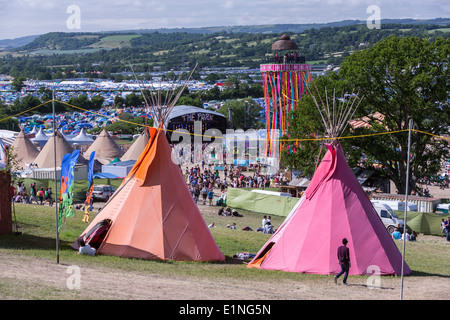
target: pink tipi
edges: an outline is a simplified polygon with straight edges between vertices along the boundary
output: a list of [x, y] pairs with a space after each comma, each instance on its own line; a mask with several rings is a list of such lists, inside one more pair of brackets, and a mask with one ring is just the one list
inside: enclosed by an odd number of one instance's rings
[[326, 145], [328, 150], [316, 170], [310, 184], [302, 197], [282, 224], [247, 266], [255, 268], [284, 271], [327, 275], [336, 274], [341, 270], [337, 256], [337, 249], [342, 243], [342, 238], [347, 238], [351, 262], [350, 275], [378, 274], [383, 275], [400, 275], [403, 267], [404, 274], [410, 274], [411, 270], [403, 261], [402, 255], [376, 212], [367, 196], [347, 163], [340, 144], [336, 141]]

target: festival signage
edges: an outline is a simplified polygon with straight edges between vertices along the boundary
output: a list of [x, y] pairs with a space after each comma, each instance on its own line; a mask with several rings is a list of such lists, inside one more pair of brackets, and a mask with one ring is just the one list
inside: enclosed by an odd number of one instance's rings
[[80, 151], [75, 149], [72, 154], [68, 153], [63, 158], [61, 166], [61, 180], [59, 204], [58, 223], [58, 230], [61, 226], [61, 222], [64, 217], [72, 217], [75, 213], [73, 206], [73, 200], [74, 178], [74, 168], [78, 160], [79, 155]]

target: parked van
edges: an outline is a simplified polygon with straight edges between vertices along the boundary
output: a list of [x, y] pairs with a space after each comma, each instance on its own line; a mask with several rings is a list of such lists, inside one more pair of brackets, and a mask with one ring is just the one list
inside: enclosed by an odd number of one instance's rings
[[250, 192], [265, 194], [278, 196], [287, 197], [291, 197], [291, 195], [290, 193], [282, 192], [272, 191], [256, 189], [254, 189]]
[[[405, 203], [404, 201], [384, 200], [375, 200], [379, 203], [385, 204], [391, 208], [392, 210], [399, 211], [404, 211], [405, 209]], [[406, 211], [418, 211], [418, 205], [412, 202], [408, 202], [408, 210]]]
[[446, 214], [450, 213], [450, 203], [440, 203], [442, 204], [438, 204], [436, 208], [436, 213], [441, 214]]
[[386, 204], [380, 202], [375, 200], [372, 200], [371, 202], [377, 213], [386, 227], [387, 231], [391, 234], [395, 231], [395, 228], [398, 228], [400, 232], [403, 232], [404, 225], [404, 221], [397, 217], [394, 211], [391, 207]]

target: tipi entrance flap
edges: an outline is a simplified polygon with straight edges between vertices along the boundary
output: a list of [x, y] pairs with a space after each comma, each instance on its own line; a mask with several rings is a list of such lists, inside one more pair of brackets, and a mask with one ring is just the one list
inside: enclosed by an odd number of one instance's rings
[[247, 267], [252, 268], [259, 268], [260, 266], [267, 257], [272, 248], [275, 243], [273, 242], [271, 242], [267, 244], [266, 245], [258, 254], [247, 266]]

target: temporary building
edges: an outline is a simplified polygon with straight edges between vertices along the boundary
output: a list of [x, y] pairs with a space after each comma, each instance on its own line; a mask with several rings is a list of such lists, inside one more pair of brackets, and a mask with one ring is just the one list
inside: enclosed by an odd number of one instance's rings
[[36, 133], [34, 138], [31, 139], [32, 142], [42, 147], [46, 144], [50, 137], [46, 134], [44, 132], [42, 126], [37, 133]]
[[100, 134], [90, 146], [87, 150], [84, 155], [85, 159], [89, 159], [91, 153], [95, 150], [95, 159], [99, 161], [100, 163], [105, 164], [109, 163], [117, 157], [121, 158], [124, 153], [122, 149], [121, 149], [110, 135], [105, 128], [104, 128]]
[[38, 131], [36, 126], [33, 126], [32, 130], [28, 132], [28, 135], [33, 135], [37, 133]]
[[[132, 169], [117, 190], [80, 236], [92, 246], [97, 247], [97, 252], [101, 254], [132, 258], [163, 260], [200, 261], [223, 261], [225, 258], [216, 243], [200, 212], [184, 182], [182, 173], [178, 166], [172, 162], [172, 152], [162, 126], [157, 129], [151, 127], [148, 143]], [[162, 115], [162, 109], [153, 111]], [[73, 248], [77, 247], [75, 242]]]
[[79, 134], [72, 138], [70, 142], [71, 144], [84, 145], [91, 145], [94, 141], [94, 139], [85, 133], [84, 128], [82, 128]]
[[235, 188], [227, 187], [227, 193], [226, 204], [231, 207], [237, 209], [241, 209], [249, 211], [282, 216], [287, 217], [288, 215], [299, 200], [298, 198], [281, 196], [287, 194], [285, 193], [275, 192], [271, 193], [266, 190], [260, 190], [268, 193], [264, 193], [249, 191], [242, 188]]
[[136, 162], [136, 160], [129, 160], [125, 161], [111, 162], [110, 164], [102, 165], [102, 173], [109, 173], [122, 178], [126, 177], [133, 167]]
[[[68, 153], [72, 153], [74, 149], [70, 145], [64, 138], [59, 131], [55, 131], [56, 135], [56, 140], [53, 134], [48, 141], [39, 153], [33, 162], [40, 168], [54, 168], [56, 159], [56, 166], [60, 168], [62, 161], [63, 157]], [[88, 162], [79, 156], [78, 161], [79, 164], [85, 164]], [[56, 157], [55, 154], [55, 148], [56, 150]], [[56, 148], [54, 147], [56, 142]]]
[[63, 129], [61, 128], [59, 131], [62, 137], [64, 137], [65, 140], [70, 144], [72, 144], [72, 137], [73, 139], [72, 135], [67, 135], [65, 134]]
[[[337, 256], [338, 247], [342, 245], [343, 238], [347, 238], [351, 264], [350, 275], [378, 274], [383, 275], [402, 275], [402, 265], [405, 275], [412, 272], [403, 260], [402, 255], [376, 212], [367, 196], [348, 165], [338, 139], [332, 143], [326, 144], [328, 150], [317, 168], [311, 181], [303, 196], [282, 224], [247, 266], [263, 269], [318, 274], [336, 274], [341, 270]], [[339, 130], [334, 131], [334, 125], [328, 131], [330, 137], [338, 137]]]
[[27, 136], [22, 129], [14, 141], [12, 145], [14, 152], [17, 156], [18, 163], [17, 166], [26, 169], [28, 165], [35, 162], [36, 157], [39, 155], [39, 150]]

